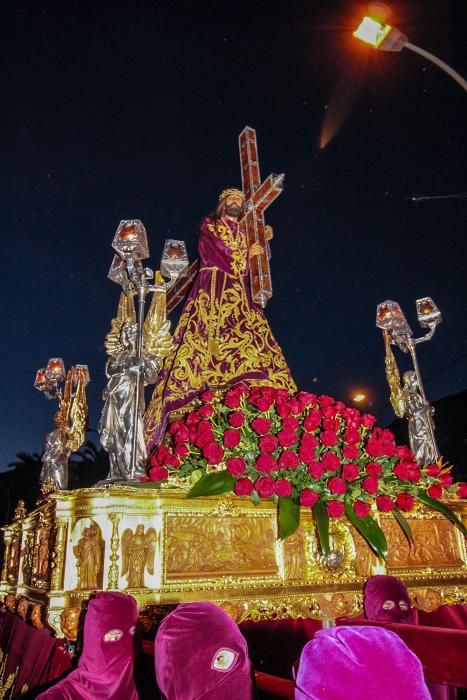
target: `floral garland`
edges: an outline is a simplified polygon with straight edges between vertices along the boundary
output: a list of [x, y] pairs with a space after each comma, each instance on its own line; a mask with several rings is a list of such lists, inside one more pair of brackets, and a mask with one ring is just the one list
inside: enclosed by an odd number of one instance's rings
[[454, 485], [450, 470], [436, 464], [420, 467], [408, 447], [396, 445], [394, 436], [389, 430], [375, 427], [376, 419], [327, 396], [319, 396], [303, 391], [291, 396], [284, 390], [267, 387], [248, 387], [238, 384], [220, 397], [209, 390], [200, 395], [201, 405], [170, 424], [163, 444], [156, 448], [150, 456], [148, 474], [143, 481], [162, 482], [170, 476], [190, 477], [194, 484], [188, 496], [210, 495], [233, 491], [239, 496], [248, 496], [256, 503], [263, 499], [272, 499], [278, 502], [281, 537], [291, 534], [299, 524], [300, 505], [312, 508], [317, 520], [323, 552], [329, 551], [328, 519], [347, 516], [361, 532], [379, 556], [386, 556], [387, 546], [382, 531], [370, 514], [373, 509], [393, 513], [410, 540], [410, 528], [402, 513], [411, 511], [417, 499], [439, 510], [465, 532], [464, 526], [440, 500], [445, 490], [455, 491], [459, 497], [467, 498], [467, 483]]

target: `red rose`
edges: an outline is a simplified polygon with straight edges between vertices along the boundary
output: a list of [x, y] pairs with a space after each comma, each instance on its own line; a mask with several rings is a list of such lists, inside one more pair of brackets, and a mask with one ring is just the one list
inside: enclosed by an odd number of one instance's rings
[[155, 467], [159, 465], [159, 463], [156, 455], [154, 453], [150, 458], [149, 462], [151, 467]]
[[165, 467], [161, 466], [157, 466], [150, 469], [149, 472], [150, 480], [153, 482], [158, 482], [163, 480], [167, 478], [169, 473]]
[[223, 442], [226, 448], [234, 448], [240, 443], [241, 437], [240, 431], [233, 428], [225, 430], [223, 438]]
[[189, 438], [189, 431], [187, 427], [183, 426], [179, 428], [175, 434], [175, 441], [178, 442], [186, 442]]
[[208, 403], [214, 399], [214, 395], [212, 391], [211, 390], [207, 390], [200, 394], [200, 398], [203, 402]]
[[157, 458], [159, 463], [163, 463], [165, 459], [170, 453], [169, 449], [165, 445], [161, 445], [158, 449], [157, 454]]
[[338, 456], [331, 452], [327, 452], [322, 455], [321, 461], [326, 471], [331, 471], [335, 472], [340, 466], [340, 460]]
[[300, 401], [297, 398], [293, 397], [289, 400], [288, 404], [291, 414], [296, 416], [301, 414], [304, 408]]
[[149, 482], [152, 480], [147, 476], [141, 476], [139, 480], [141, 482]]
[[272, 454], [276, 450], [278, 443], [277, 439], [274, 435], [270, 434], [260, 438], [259, 443], [259, 448], [262, 453]]
[[203, 455], [207, 460], [209, 465], [215, 465], [219, 464], [224, 456], [224, 451], [221, 445], [214, 442], [210, 442], [203, 447]]
[[240, 393], [239, 393], [238, 389], [230, 389], [226, 394], [224, 400], [224, 404], [231, 409], [235, 409], [240, 407], [241, 399]]
[[278, 479], [275, 483], [275, 493], [279, 496], [292, 496], [292, 487], [291, 483], [284, 479]]
[[340, 423], [337, 419], [333, 418], [328, 418], [323, 421], [323, 430], [325, 431], [336, 432], [341, 428], [341, 424]]
[[263, 476], [256, 479], [254, 486], [258, 494], [262, 498], [268, 498], [274, 494], [275, 488], [275, 483], [272, 478], [267, 476]]
[[297, 438], [296, 433], [292, 430], [288, 429], [284, 429], [277, 434], [277, 437], [281, 446], [285, 447], [289, 447], [293, 445], [297, 442]]
[[178, 429], [184, 425], [183, 420], [178, 420], [169, 424], [168, 430], [169, 434], [173, 435]]
[[327, 504], [327, 511], [330, 517], [341, 517], [344, 513], [344, 505], [341, 501], [335, 500], [330, 500]]
[[366, 492], [370, 494], [374, 494], [377, 492], [379, 484], [378, 483], [378, 479], [375, 477], [371, 476], [364, 479], [362, 483], [362, 487]]
[[369, 503], [364, 502], [358, 499], [353, 505], [353, 509], [355, 514], [358, 518], [363, 518], [367, 516], [370, 511], [371, 507]]
[[361, 425], [365, 427], [366, 428], [372, 428], [376, 422], [376, 417], [370, 414], [364, 414], [361, 419]]
[[277, 463], [271, 455], [267, 454], [261, 454], [257, 459], [255, 465], [257, 470], [260, 472], [268, 473], [272, 471], [277, 471], [278, 467]]
[[197, 424], [200, 420], [200, 416], [198, 412], [196, 411], [191, 411], [186, 418], [185, 423], [188, 427], [190, 427]]
[[381, 512], [388, 512], [392, 511], [395, 506], [394, 501], [388, 496], [384, 495], [380, 495], [376, 497], [376, 504], [378, 508]]
[[276, 400], [283, 401], [284, 401], [288, 400], [289, 394], [287, 390], [285, 389], [276, 389], [275, 392]]
[[396, 454], [400, 460], [408, 459], [409, 460], [413, 460], [414, 456], [410, 449], [406, 446], [397, 446], [396, 449]]
[[344, 494], [347, 490], [347, 486], [343, 479], [339, 477], [331, 477], [327, 482], [328, 487], [333, 494], [339, 495]]
[[318, 440], [315, 435], [309, 433], [305, 433], [302, 435], [301, 442], [301, 446], [309, 448], [313, 448], [317, 447], [319, 443]]
[[315, 479], [320, 479], [323, 475], [325, 470], [324, 465], [320, 462], [313, 462], [308, 465], [308, 471], [311, 476]]
[[443, 474], [439, 477], [439, 481], [443, 488], [448, 488], [452, 485], [453, 481], [453, 476], [450, 474]]
[[207, 419], [211, 417], [214, 413], [214, 408], [210, 405], [203, 405], [199, 410], [199, 416], [203, 419]]
[[306, 407], [314, 403], [316, 403], [317, 396], [314, 394], [303, 391], [302, 391], [298, 393], [298, 398], [301, 403]]
[[322, 407], [329, 406], [331, 406], [335, 402], [333, 398], [329, 396], [325, 395], [321, 395], [318, 399], [319, 403]]
[[322, 407], [322, 412], [324, 417], [327, 418], [333, 418], [338, 414], [338, 410], [336, 406], [334, 405], [335, 406], [330, 406]]
[[231, 457], [226, 460], [226, 465], [227, 471], [235, 477], [239, 477], [244, 473], [246, 469], [246, 465], [243, 458]]
[[425, 467], [425, 469], [426, 475], [430, 477], [437, 477], [440, 473], [441, 469], [440, 468], [437, 464], [430, 464]]
[[411, 468], [409, 468], [409, 480], [413, 483], [417, 483], [421, 478], [421, 468], [417, 465], [416, 465]]
[[164, 463], [166, 465], [174, 468], [178, 468], [180, 465], [180, 461], [176, 455], [169, 455], [165, 458]]
[[287, 428], [292, 430], [296, 430], [299, 426], [299, 421], [296, 417], [290, 416], [289, 417], [285, 417], [282, 422], [283, 428]]
[[398, 508], [404, 511], [408, 512], [412, 510], [414, 503], [414, 497], [406, 493], [399, 493], [396, 499], [396, 504]]
[[270, 400], [265, 397], [260, 397], [255, 403], [256, 406], [259, 412], [267, 412], [273, 403], [274, 402]]
[[427, 490], [428, 494], [431, 498], [436, 500], [441, 498], [443, 490], [442, 486], [439, 484], [432, 484]]
[[365, 447], [367, 454], [372, 457], [377, 457], [382, 455], [382, 444], [380, 440], [372, 436], [368, 441]]
[[397, 477], [399, 479], [402, 481], [408, 481], [409, 479], [409, 471], [407, 467], [408, 466], [405, 466], [403, 462], [398, 462], [393, 468], [393, 472]]
[[279, 417], [284, 418], [288, 416], [289, 416], [290, 412], [288, 405], [286, 401], [277, 401], [276, 404], [276, 411], [279, 416]]
[[196, 439], [195, 444], [198, 448], [203, 449], [207, 445], [214, 441], [214, 435], [212, 431], [204, 431], [200, 433], [198, 431], [198, 436]]
[[360, 455], [360, 450], [353, 444], [349, 445], [345, 445], [342, 450], [343, 454], [344, 459], [355, 459], [359, 457]]
[[308, 465], [309, 464], [316, 459], [315, 449], [311, 448], [306, 445], [301, 445], [299, 449], [299, 457], [301, 461]]
[[351, 483], [359, 477], [359, 468], [358, 464], [353, 463], [349, 464], [344, 464], [342, 471], [342, 478]]
[[320, 494], [313, 490], [305, 488], [301, 491], [299, 499], [300, 505], [312, 508], [319, 498]]
[[349, 428], [345, 431], [344, 436], [344, 441], [349, 444], [353, 444], [357, 443], [361, 441], [361, 437], [359, 432], [358, 429], [354, 428]]
[[316, 409], [309, 412], [308, 416], [304, 419], [303, 426], [304, 430], [308, 432], [312, 432], [318, 428], [321, 422], [322, 416], [321, 411]]
[[187, 457], [189, 453], [189, 449], [187, 445], [183, 443], [177, 443], [174, 449], [174, 454], [178, 457], [182, 459], [186, 458]]
[[382, 474], [383, 471], [381, 465], [375, 462], [371, 461], [366, 466], [366, 472], [369, 476], [379, 478]]
[[339, 443], [339, 439], [335, 432], [329, 431], [323, 431], [321, 434], [321, 440], [322, 444], [328, 447], [331, 447]]
[[467, 498], [467, 483], [463, 482], [459, 482], [457, 486], [458, 486], [456, 494], [459, 498]]
[[265, 418], [257, 417], [252, 421], [251, 426], [256, 433], [260, 435], [265, 435], [269, 432], [271, 425], [272, 421]]
[[278, 464], [280, 468], [284, 468], [291, 469], [297, 467], [299, 463], [299, 458], [297, 454], [291, 451], [284, 450], [279, 457]]
[[235, 413], [231, 413], [228, 419], [230, 424], [231, 425], [236, 428], [243, 426], [245, 421], [245, 417], [243, 413], [239, 412], [233, 412]]
[[245, 477], [240, 479], [235, 483], [234, 488], [234, 492], [239, 496], [247, 496], [251, 494], [254, 489], [254, 485], [249, 478]]

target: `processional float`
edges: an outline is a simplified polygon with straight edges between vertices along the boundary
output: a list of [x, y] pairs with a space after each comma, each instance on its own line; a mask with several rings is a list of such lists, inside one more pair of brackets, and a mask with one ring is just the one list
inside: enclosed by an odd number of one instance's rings
[[[331, 519], [328, 533], [331, 556], [322, 554], [316, 517], [310, 508], [302, 508], [300, 525], [290, 537], [279, 539], [276, 503], [265, 500], [258, 504], [231, 494], [187, 499], [187, 492], [192, 483], [171, 480], [155, 489], [153, 484], [141, 481], [146, 456], [141, 446], [145, 383], [156, 383], [172, 342], [167, 314], [183, 299], [199, 269], [197, 261], [190, 266], [183, 241], [166, 240], [159, 270], [155, 274], [141, 262], [149, 256], [146, 232], [139, 219], [121, 221], [112, 243], [116, 253], [108, 276], [123, 287], [118, 311], [106, 340], [108, 381], [100, 425], [101, 439], [110, 455], [111, 470], [106, 480], [94, 487], [67, 491], [65, 483], [59, 481], [38, 508], [28, 514], [20, 507], [12, 524], [4, 527], [5, 552], [0, 583], [0, 592], [21, 594], [48, 606], [49, 622], [59, 635], [96, 590], [118, 590], [131, 593], [142, 606], [170, 606], [183, 601], [210, 600], [222, 606], [236, 621], [301, 617], [324, 619], [361, 612], [363, 583], [373, 574], [386, 572], [401, 577], [408, 586], [414, 606], [431, 611], [443, 604], [453, 604], [465, 600], [467, 561], [464, 537], [451, 521], [438, 512], [420, 506], [405, 516], [413, 537], [410, 543], [391, 513], [372, 512], [388, 543], [388, 559], [383, 562], [349, 520]], [[272, 295], [272, 288], [264, 211], [282, 191], [284, 176], [271, 174], [261, 182], [255, 131], [247, 126], [239, 136], [242, 181], [245, 200], [245, 226], [250, 247], [257, 242], [264, 251], [251, 261], [251, 286], [253, 299], [263, 308]], [[449, 497], [449, 506], [459, 521], [467, 522], [467, 510], [460, 499]], [[411, 352], [413, 341], [384, 326], [387, 342], [401, 343]], [[153, 295], [147, 316], [144, 308], [149, 293]]]

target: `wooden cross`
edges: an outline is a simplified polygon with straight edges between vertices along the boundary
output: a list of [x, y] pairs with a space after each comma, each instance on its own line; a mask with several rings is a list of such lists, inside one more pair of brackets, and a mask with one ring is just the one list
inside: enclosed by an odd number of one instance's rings
[[267, 242], [265, 234], [264, 210], [279, 196], [283, 189], [284, 174], [271, 174], [261, 183], [257, 149], [256, 132], [253, 128], [246, 126], [239, 136], [239, 144], [242, 179], [242, 186], [245, 197], [245, 214], [243, 219], [246, 229], [249, 249], [257, 242], [262, 248], [263, 253], [252, 258], [250, 262], [250, 274], [252, 299], [264, 308], [272, 295], [272, 285]]
[[[268, 250], [265, 232], [264, 210], [279, 196], [283, 189], [284, 174], [271, 174], [261, 183], [257, 149], [256, 132], [253, 128], [246, 126], [239, 136], [239, 144], [243, 192], [245, 196], [245, 213], [242, 220], [245, 224], [249, 249], [256, 242], [263, 248], [263, 253], [252, 258], [250, 262], [250, 275], [252, 300], [264, 308], [272, 295], [272, 286]], [[199, 262], [197, 259], [167, 292], [167, 314], [178, 305], [190, 288], [198, 272]]]

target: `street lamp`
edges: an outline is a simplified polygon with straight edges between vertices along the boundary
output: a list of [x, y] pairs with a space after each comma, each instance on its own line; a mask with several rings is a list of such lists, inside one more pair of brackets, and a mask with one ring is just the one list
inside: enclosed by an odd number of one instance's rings
[[353, 31], [353, 36], [358, 39], [374, 48], [385, 51], [400, 51], [404, 48], [407, 48], [429, 60], [435, 64], [453, 78], [467, 92], [467, 81], [450, 66], [436, 56], [425, 50], [409, 42], [408, 38], [398, 29], [390, 25], [379, 22], [369, 17], [364, 17], [360, 25], [354, 33]]

